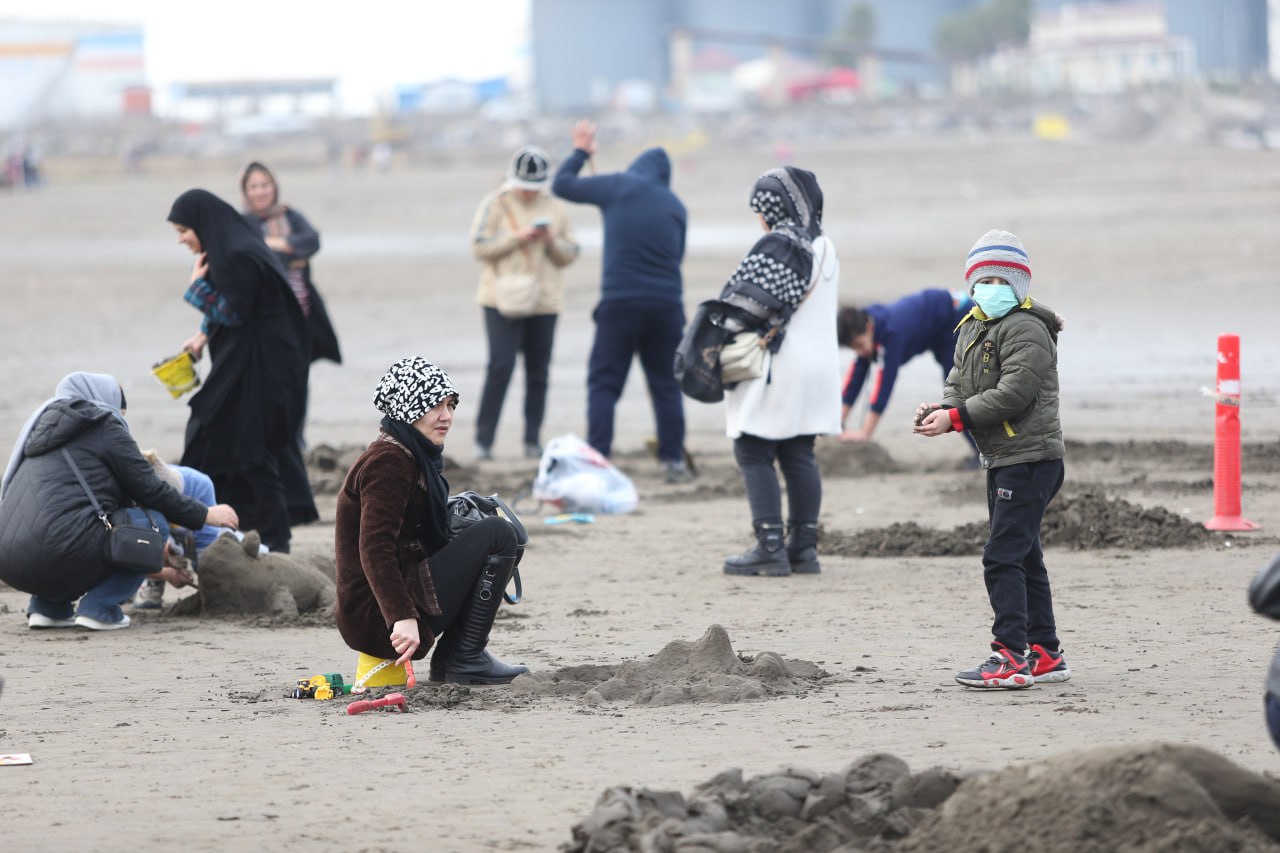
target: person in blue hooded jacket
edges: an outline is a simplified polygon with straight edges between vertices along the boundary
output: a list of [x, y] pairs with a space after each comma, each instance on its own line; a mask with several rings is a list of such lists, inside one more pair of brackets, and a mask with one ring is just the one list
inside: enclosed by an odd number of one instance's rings
[[634, 357], [639, 356], [654, 409], [658, 439], [658, 455], [669, 483], [687, 481], [692, 476], [685, 464], [683, 447], [685, 428], [682, 398], [674, 373], [674, 355], [684, 327], [681, 264], [685, 247], [687, 220], [685, 207], [670, 189], [671, 162], [665, 150], [653, 147], [641, 153], [625, 172], [586, 176], [578, 174], [596, 150], [596, 126], [588, 120], [579, 120], [572, 131], [574, 151], [559, 167], [552, 186], [554, 194], [568, 201], [596, 205], [603, 214], [603, 266], [600, 300], [594, 312], [596, 330], [588, 367], [587, 443], [607, 458], [612, 452], [614, 413]]

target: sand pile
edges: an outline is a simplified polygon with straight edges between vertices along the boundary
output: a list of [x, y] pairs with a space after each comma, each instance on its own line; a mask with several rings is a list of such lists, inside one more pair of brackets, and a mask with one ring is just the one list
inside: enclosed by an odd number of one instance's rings
[[[838, 772], [823, 775], [795, 766], [745, 781], [739, 769], [722, 772], [685, 797], [677, 792], [617, 787], [607, 789], [561, 850], [577, 853], [617, 850], [694, 853], [753, 853], [757, 851], [948, 851], [956, 853], [1034, 849], [1078, 853], [1118, 850], [1203, 851], [1280, 851], [1280, 786], [1203, 749], [1169, 743], [1059, 755], [1042, 761], [985, 774], [958, 774], [936, 768], [913, 775], [904, 762], [890, 754], [870, 754]], [[1051, 814], [1052, 832], [1040, 824]]]
[[697, 642], [673, 641], [647, 661], [630, 661], [617, 666], [578, 666], [547, 673], [532, 673], [518, 677], [512, 684], [512, 690], [518, 694], [540, 696], [581, 696], [584, 703], [594, 705], [622, 702], [643, 706], [662, 706], [696, 703], [736, 703], [807, 692], [829, 675], [808, 661], [788, 661], [768, 650], [747, 661], [734, 653], [728, 634], [721, 626], [713, 624]]
[[220, 536], [200, 555], [197, 594], [179, 600], [171, 610], [174, 615], [243, 616], [263, 615], [274, 619], [297, 620], [300, 615], [311, 615], [331, 623], [336, 599], [336, 589], [333, 580], [318, 569], [288, 555], [275, 553], [259, 554], [260, 537], [252, 531], [245, 535], [242, 543], [228, 533]]
[[884, 448], [874, 442], [840, 443], [829, 441], [818, 441], [814, 448], [822, 477], [855, 477], [876, 474], [888, 474], [901, 472], [903, 468], [889, 454]]
[[[1162, 507], [1144, 507], [1094, 491], [1088, 491], [1070, 496], [1058, 496], [1048, 507], [1041, 528], [1043, 546], [1083, 550], [1115, 548], [1140, 550], [1203, 546], [1213, 541], [1213, 536], [1197, 521], [1189, 520]], [[985, 521], [961, 525], [947, 531], [922, 527], [912, 521], [854, 533], [824, 531], [820, 548], [823, 553], [838, 556], [870, 557], [875, 556], [951, 556], [981, 554], [989, 530]]]

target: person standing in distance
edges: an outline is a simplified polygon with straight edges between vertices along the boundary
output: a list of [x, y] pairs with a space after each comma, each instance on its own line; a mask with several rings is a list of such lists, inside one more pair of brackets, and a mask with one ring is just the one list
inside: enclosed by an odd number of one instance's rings
[[[483, 264], [476, 299], [482, 309], [488, 348], [488, 364], [476, 422], [475, 457], [480, 460], [490, 460], [503, 403], [519, 356], [523, 358], [525, 379], [524, 406], [524, 453], [527, 458], [540, 459], [542, 452], [540, 434], [545, 412], [550, 362], [557, 319], [563, 304], [564, 287], [560, 270], [577, 259], [578, 246], [571, 233], [565, 205], [547, 194], [550, 185], [549, 162], [543, 150], [525, 145], [513, 155], [503, 185], [483, 198], [472, 225], [472, 253]], [[504, 313], [498, 293], [505, 275], [532, 276], [537, 284], [536, 302], [528, 313]]]
[[554, 194], [568, 201], [599, 206], [603, 216], [603, 265], [600, 300], [594, 312], [596, 330], [588, 367], [587, 443], [607, 458], [611, 453], [614, 434], [614, 414], [634, 356], [639, 355], [654, 410], [658, 439], [658, 455], [668, 482], [686, 482], [693, 477], [684, 460], [685, 423], [682, 397], [673, 371], [674, 355], [684, 327], [681, 265], [685, 247], [687, 220], [686, 208], [670, 189], [671, 163], [663, 148], [645, 149], [624, 172], [583, 177], [579, 173], [596, 150], [596, 124], [584, 119], [577, 122], [572, 131], [573, 152], [559, 167], [552, 186]]

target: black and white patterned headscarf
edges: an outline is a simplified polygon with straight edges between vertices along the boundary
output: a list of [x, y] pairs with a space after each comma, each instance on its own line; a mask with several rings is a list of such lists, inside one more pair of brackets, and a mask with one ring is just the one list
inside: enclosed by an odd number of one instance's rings
[[[756, 243], [741, 262], [722, 292], [721, 299], [739, 310], [749, 324], [759, 328], [770, 326], [783, 327], [802, 300], [811, 285], [814, 259], [813, 241], [822, 234], [823, 195], [813, 173], [793, 167], [771, 169], [756, 179], [749, 202], [751, 209], [762, 215], [771, 230]], [[782, 334], [780, 328], [774, 344], [780, 344]]]
[[400, 360], [391, 366], [381, 379], [373, 401], [378, 410], [391, 418], [411, 424], [449, 397], [459, 397], [447, 374], [437, 366], [420, 357], [409, 357]]
[[429, 557], [449, 542], [450, 536], [446, 515], [449, 485], [443, 474], [443, 447], [434, 444], [412, 426], [415, 421], [450, 397], [457, 398], [458, 394], [446, 373], [435, 365], [420, 357], [409, 357], [396, 362], [383, 376], [374, 397], [374, 405], [386, 415], [381, 422], [381, 428], [407, 448], [415, 460], [422, 475], [422, 482], [428, 494], [427, 517], [415, 520], [419, 538]]

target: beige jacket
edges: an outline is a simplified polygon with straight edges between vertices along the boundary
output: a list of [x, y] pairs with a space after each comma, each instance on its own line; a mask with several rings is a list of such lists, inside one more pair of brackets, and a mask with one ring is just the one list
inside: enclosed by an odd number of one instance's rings
[[[559, 314], [563, 305], [563, 285], [561, 269], [577, 259], [579, 247], [571, 234], [565, 204], [543, 193], [527, 204], [518, 191], [502, 188], [487, 195], [476, 213], [471, 232], [473, 253], [483, 264], [477, 294], [478, 305], [495, 308], [494, 279], [501, 273], [536, 272], [541, 284], [541, 294], [534, 314]], [[548, 219], [554, 239], [549, 244], [530, 240], [523, 249], [516, 233], [539, 219]]]

